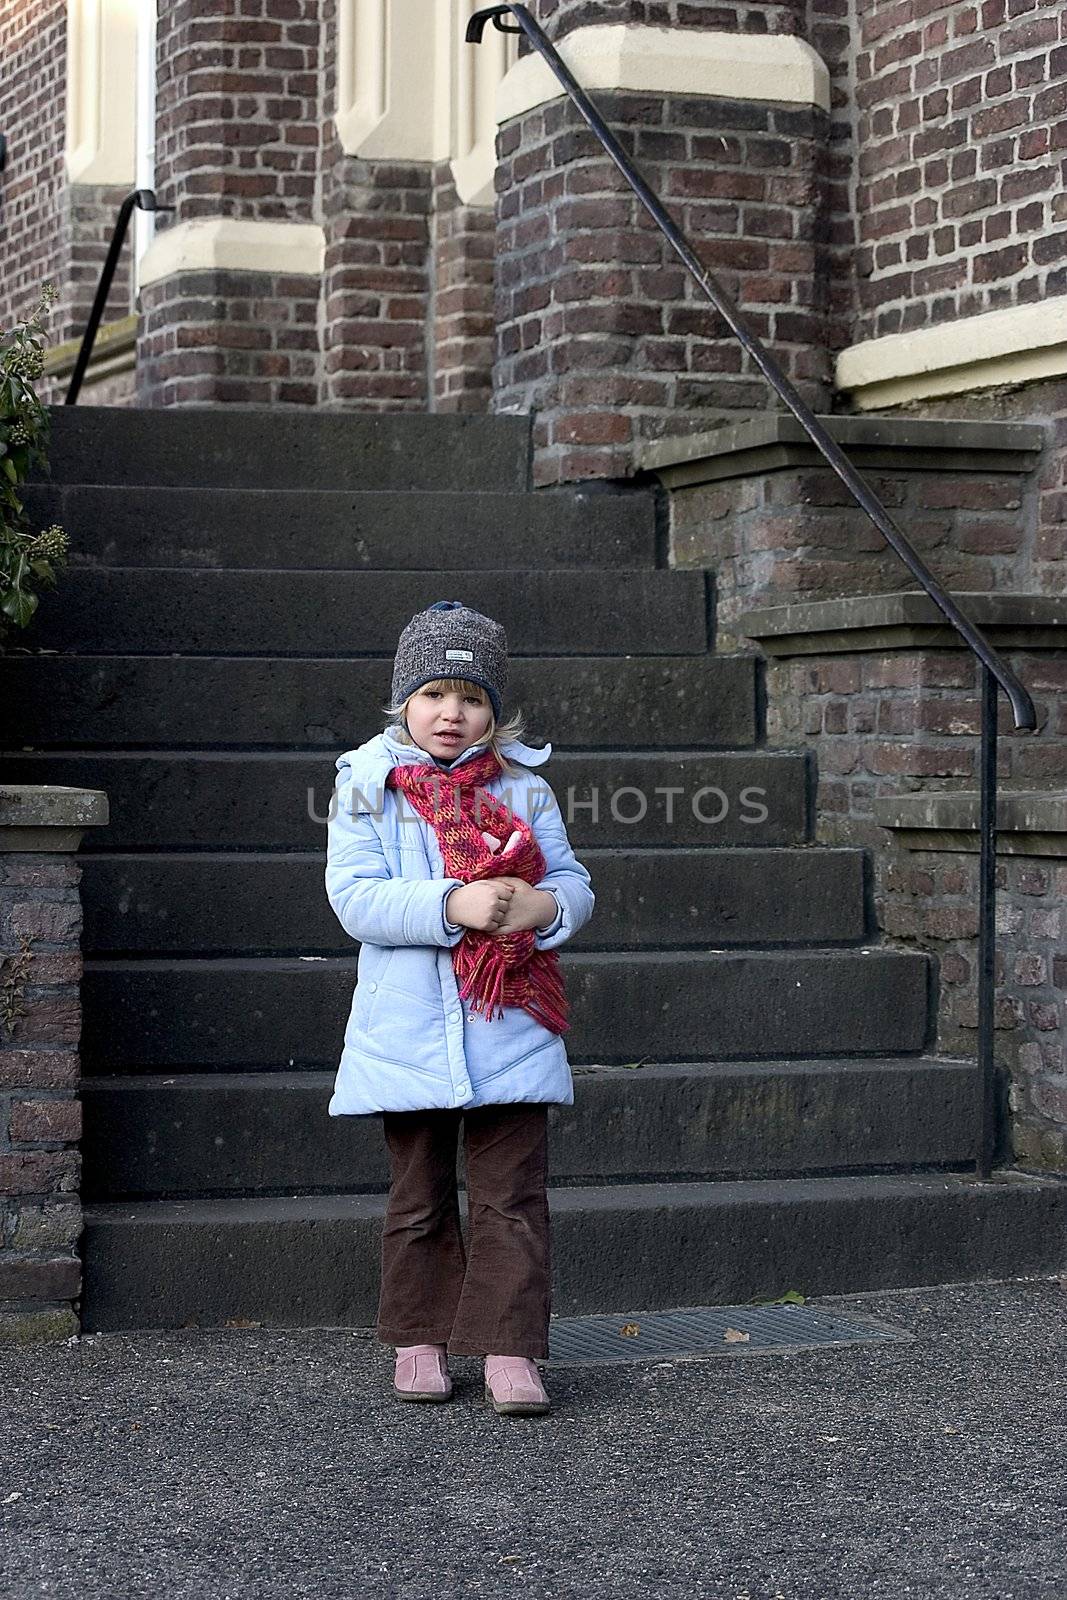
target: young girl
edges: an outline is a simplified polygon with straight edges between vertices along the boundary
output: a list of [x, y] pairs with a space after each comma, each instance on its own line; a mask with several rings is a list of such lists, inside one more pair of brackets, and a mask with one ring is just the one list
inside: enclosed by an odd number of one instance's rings
[[[394, 1391], [403, 1400], [447, 1400], [452, 1392], [446, 1353], [485, 1355], [485, 1396], [500, 1413], [545, 1412], [550, 1404], [534, 1361], [548, 1355], [551, 1256], [547, 1180], [547, 1106], [573, 1103], [573, 1083], [564, 1042], [568, 1009], [556, 948], [587, 922], [595, 904], [589, 874], [573, 854], [553, 791], [533, 770], [552, 754], [521, 743], [522, 716], [499, 723], [508, 674], [506, 639], [500, 624], [457, 601], [439, 601], [411, 619], [399, 637], [385, 731], [337, 758], [336, 806], [328, 827], [327, 896], [345, 930], [360, 943], [356, 984], [329, 1115], [382, 1115], [391, 1179], [382, 1243], [378, 1338], [396, 1347]], [[463, 1119], [469, 1220], [469, 1255], [460, 1228], [456, 1167], [459, 1120]]]

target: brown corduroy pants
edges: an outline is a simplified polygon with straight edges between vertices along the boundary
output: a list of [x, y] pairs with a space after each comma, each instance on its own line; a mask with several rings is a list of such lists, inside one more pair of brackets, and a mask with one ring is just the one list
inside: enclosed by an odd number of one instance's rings
[[[547, 1358], [551, 1292], [551, 1257], [547, 1178], [547, 1104], [525, 1102], [456, 1109], [382, 1113], [392, 1179], [382, 1237], [378, 1338], [392, 1345], [439, 1343], [459, 1355], [497, 1354]], [[461, 1232], [457, 1182], [458, 1134], [463, 1119], [469, 1230], [469, 1254]]]

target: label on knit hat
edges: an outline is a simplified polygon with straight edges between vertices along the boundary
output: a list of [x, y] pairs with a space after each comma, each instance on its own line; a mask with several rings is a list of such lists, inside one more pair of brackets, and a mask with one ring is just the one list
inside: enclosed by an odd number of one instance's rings
[[472, 651], [463, 649], [446, 649], [445, 654], [445, 660], [452, 660], [473, 661], [474, 657]]

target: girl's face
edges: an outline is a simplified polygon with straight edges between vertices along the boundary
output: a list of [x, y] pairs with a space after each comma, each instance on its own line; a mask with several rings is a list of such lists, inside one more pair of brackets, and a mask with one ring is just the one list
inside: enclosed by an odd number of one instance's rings
[[460, 689], [439, 687], [431, 682], [415, 692], [407, 702], [406, 719], [408, 730], [417, 745], [435, 758], [450, 761], [484, 737], [492, 719], [492, 708], [486, 693], [475, 685], [467, 685]]

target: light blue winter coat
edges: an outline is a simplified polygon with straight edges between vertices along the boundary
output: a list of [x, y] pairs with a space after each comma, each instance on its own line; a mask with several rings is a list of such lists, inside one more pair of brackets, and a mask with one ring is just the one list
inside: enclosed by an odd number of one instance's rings
[[[446, 876], [434, 830], [385, 779], [392, 765], [433, 760], [421, 748], [400, 743], [389, 729], [340, 756], [329, 825], [325, 879], [328, 898], [343, 927], [360, 945], [355, 989], [328, 1113], [333, 1116], [517, 1102], [574, 1103], [573, 1084], [564, 1041], [521, 1008], [511, 1007], [491, 1019], [472, 1012], [459, 999], [451, 952], [466, 930], [444, 919], [444, 901], [463, 880]], [[545, 930], [534, 930], [536, 947], [547, 950], [562, 944], [590, 918], [595, 903], [589, 873], [573, 854], [558, 803], [548, 783], [532, 770], [550, 757], [551, 744], [539, 750], [514, 740], [501, 746], [507, 760], [519, 764], [517, 776], [501, 772], [485, 788], [528, 822], [543, 852], [547, 870], [537, 886], [551, 892], [559, 903], [558, 915]], [[465, 750], [451, 763], [435, 762], [445, 773], [486, 748], [484, 741]]]

